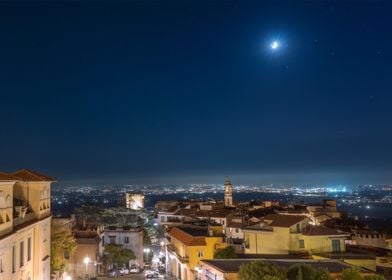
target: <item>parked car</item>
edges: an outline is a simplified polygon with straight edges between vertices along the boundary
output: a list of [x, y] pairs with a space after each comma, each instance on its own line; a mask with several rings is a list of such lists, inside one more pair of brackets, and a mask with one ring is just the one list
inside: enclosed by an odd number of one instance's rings
[[159, 273], [156, 271], [150, 271], [146, 273], [145, 278], [148, 279], [159, 279]]
[[120, 275], [124, 275], [129, 274], [130, 270], [129, 272], [129, 269], [125, 267], [120, 267], [122, 268], [119, 268]]
[[117, 270], [110, 270], [107, 272], [107, 276], [110, 277], [116, 277], [120, 276], [120, 272]]
[[130, 273], [139, 273], [140, 271], [139, 267], [136, 265], [131, 265], [130, 269], [129, 270]]

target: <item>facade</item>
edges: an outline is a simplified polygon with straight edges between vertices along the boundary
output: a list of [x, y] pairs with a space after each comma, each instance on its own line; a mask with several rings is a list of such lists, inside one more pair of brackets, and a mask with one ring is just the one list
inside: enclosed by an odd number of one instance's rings
[[144, 201], [145, 199], [144, 194], [134, 193], [126, 193], [126, 208], [136, 210], [144, 209]]
[[349, 234], [337, 230], [319, 226], [313, 226], [309, 224], [310, 220], [308, 217], [300, 215], [287, 215], [271, 214], [265, 217], [263, 221], [243, 228], [245, 242], [245, 253], [250, 254], [279, 254], [302, 253], [307, 253], [311, 254], [316, 253], [345, 252], [345, 241]]
[[226, 241], [229, 245], [234, 247], [237, 254], [238, 253], [244, 253], [244, 233], [242, 229], [242, 228], [246, 226], [246, 225], [243, 218], [241, 218], [235, 217], [237, 218], [232, 218], [231, 220], [226, 226], [224, 230], [225, 232]]
[[[103, 235], [103, 227], [98, 225], [85, 227], [80, 225], [81, 224], [76, 224], [72, 229], [73, 234], [75, 238], [77, 244], [77, 248], [70, 258], [68, 264], [69, 274], [73, 276], [74, 279], [80, 278], [84, 278], [87, 274], [89, 278], [90, 277], [96, 277], [102, 273], [102, 263], [103, 249], [101, 240]], [[85, 259], [87, 259], [89, 263], [85, 264]]]
[[352, 230], [350, 244], [353, 245], [365, 247], [374, 248], [389, 249], [389, 247], [385, 236], [382, 234], [378, 232], [370, 230]]
[[141, 267], [145, 266], [144, 265], [143, 258], [143, 227], [136, 227], [124, 226], [122, 227], [110, 226], [104, 229], [103, 237], [101, 242], [103, 247], [107, 244], [114, 244], [121, 245], [125, 248], [130, 250], [136, 255], [136, 259], [130, 262], [137, 264]]
[[0, 173], [0, 280], [50, 280], [50, 249], [51, 215], [51, 183], [55, 180], [47, 176], [28, 170], [21, 170], [10, 174], [4, 173]]
[[228, 245], [224, 244], [221, 227], [212, 228], [208, 227], [180, 226], [182, 227], [173, 227], [169, 233], [171, 242], [171, 245], [166, 246], [167, 262], [168, 266], [167, 269], [176, 279], [187, 280], [199, 279], [199, 270], [198, 268], [200, 260], [205, 259], [213, 259], [214, 255], [217, 250], [225, 248]]
[[230, 180], [229, 177], [227, 177], [224, 186], [225, 190], [224, 197], [224, 203], [226, 207], [232, 207], [233, 205], [232, 189], [232, 185]]

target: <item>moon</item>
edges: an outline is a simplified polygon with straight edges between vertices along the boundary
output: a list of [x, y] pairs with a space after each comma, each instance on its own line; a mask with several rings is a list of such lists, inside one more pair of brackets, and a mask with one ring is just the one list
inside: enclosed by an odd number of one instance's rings
[[270, 46], [271, 48], [271, 49], [275, 50], [279, 48], [279, 42], [277, 41], [273, 41]]

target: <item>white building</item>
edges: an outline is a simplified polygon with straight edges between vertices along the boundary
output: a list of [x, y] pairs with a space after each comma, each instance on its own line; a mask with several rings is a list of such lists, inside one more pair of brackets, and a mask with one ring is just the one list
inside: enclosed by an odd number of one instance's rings
[[0, 280], [50, 280], [50, 264], [51, 200], [50, 196], [51, 190], [51, 184], [54, 180], [47, 176], [28, 170], [22, 170], [9, 174], [0, 172]]
[[121, 245], [125, 248], [131, 250], [135, 255], [137, 259], [133, 261], [141, 267], [143, 267], [143, 227], [136, 227], [124, 226], [122, 227], [110, 226], [104, 229], [104, 233], [102, 239], [102, 245], [104, 246], [107, 244], [114, 244]]

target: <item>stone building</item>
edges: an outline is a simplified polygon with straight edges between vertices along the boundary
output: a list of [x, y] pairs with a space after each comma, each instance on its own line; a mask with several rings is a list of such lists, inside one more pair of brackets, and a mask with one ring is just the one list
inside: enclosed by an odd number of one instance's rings
[[0, 280], [50, 280], [50, 248], [51, 216], [51, 183], [55, 180], [45, 175], [29, 170], [20, 170], [10, 174], [0, 172]]

